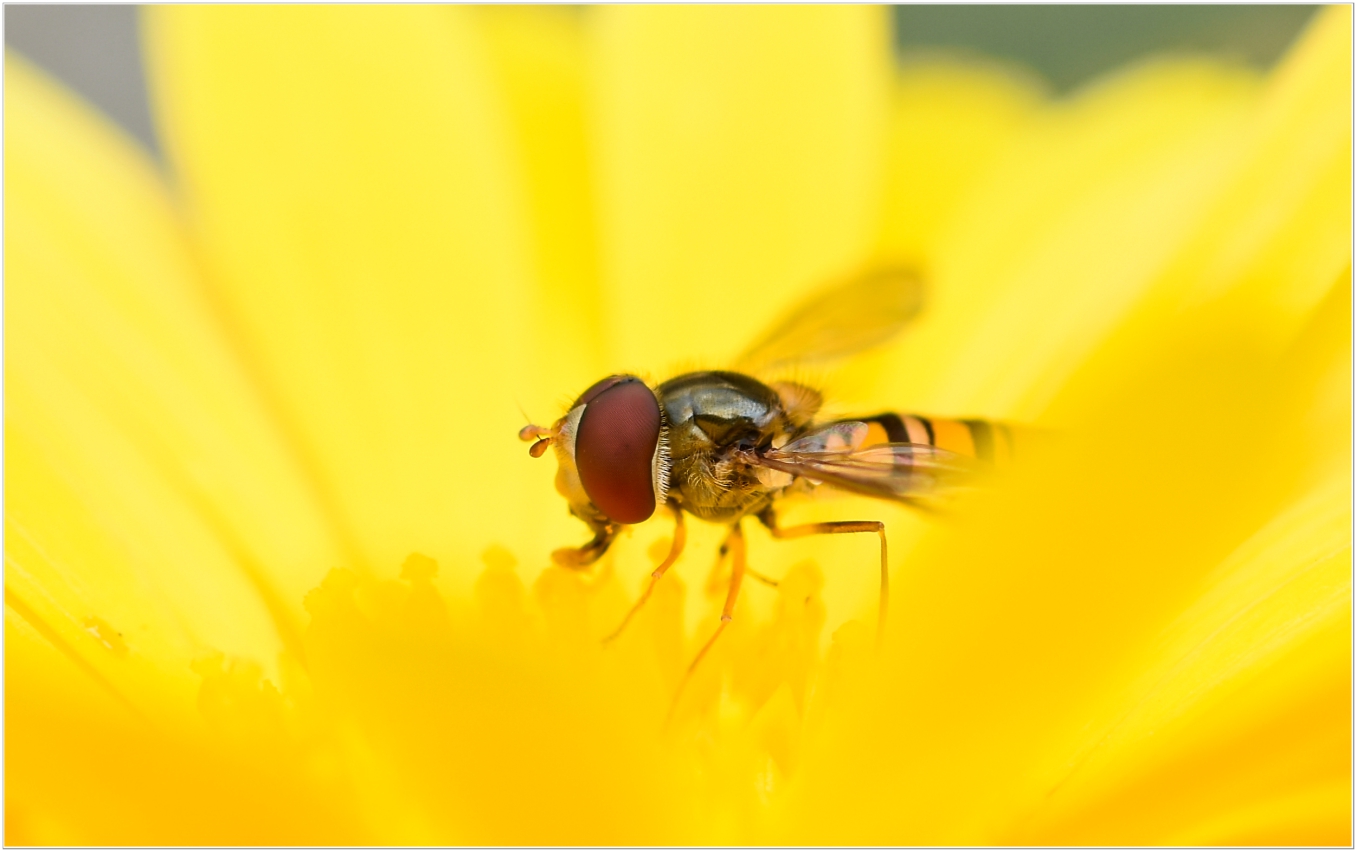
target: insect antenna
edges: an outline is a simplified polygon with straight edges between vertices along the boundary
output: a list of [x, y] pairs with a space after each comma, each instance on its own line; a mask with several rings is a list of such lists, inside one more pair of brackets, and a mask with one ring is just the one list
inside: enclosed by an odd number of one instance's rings
[[525, 442], [533, 442], [528, 451], [533, 458], [540, 458], [547, 450], [555, 436], [555, 430], [542, 427], [535, 425], [520, 401], [515, 397], [515, 404], [525, 420], [530, 422], [519, 431], [519, 439]]

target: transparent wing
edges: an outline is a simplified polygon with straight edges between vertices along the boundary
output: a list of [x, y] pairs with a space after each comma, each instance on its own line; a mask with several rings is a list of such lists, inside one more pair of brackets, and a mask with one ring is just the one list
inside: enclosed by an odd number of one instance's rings
[[800, 440], [778, 450], [742, 452], [740, 461], [755, 467], [762, 467], [825, 484], [842, 490], [877, 498], [906, 503], [920, 508], [936, 509], [973, 487], [984, 465], [974, 459], [930, 445], [905, 443], [883, 444], [857, 449], [810, 449], [820, 443], [818, 437], [808, 444]]
[[882, 266], [838, 281], [813, 293], [781, 318], [736, 361], [735, 369], [749, 373], [766, 373], [786, 366], [836, 360], [884, 343], [905, 327], [918, 313], [923, 301], [922, 279], [914, 269], [900, 266]]

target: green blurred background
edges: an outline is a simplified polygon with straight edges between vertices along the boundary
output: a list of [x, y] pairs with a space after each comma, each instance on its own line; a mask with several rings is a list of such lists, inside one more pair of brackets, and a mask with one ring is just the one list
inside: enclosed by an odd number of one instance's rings
[[1058, 93], [1068, 91], [1089, 79], [1140, 56], [1163, 52], [1202, 52], [1231, 57], [1263, 69], [1277, 60], [1320, 6], [1306, 5], [914, 5], [894, 7], [897, 50], [905, 57], [912, 51], [941, 47], [955, 48], [1021, 62], [1043, 74]]
[[[996, 6], [914, 5], [893, 7], [897, 51], [903, 59], [914, 53], [947, 48], [1024, 63], [1045, 77], [1057, 93], [1066, 92], [1105, 71], [1144, 55], [1163, 52], [1205, 52], [1233, 57], [1264, 69], [1274, 63], [1319, 7], [1292, 5], [1140, 5], [1136, 6], [1010, 5]], [[4, 9], [5, 47], [19, 50], [92, 101], [156, 153], [158, 147], [147, 107], [138, 43], [135, 6], [9, 5]]]

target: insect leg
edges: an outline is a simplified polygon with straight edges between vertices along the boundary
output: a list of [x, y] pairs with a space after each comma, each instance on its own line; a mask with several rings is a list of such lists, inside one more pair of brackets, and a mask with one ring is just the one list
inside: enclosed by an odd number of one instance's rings
[[552, 551], [551, 560], [556, 564], [566, 568], [577, 569], [582, 569], [596, 562], [607, 550], [617, 535], [617, 527], [609, 525], [596, 531], [593, 539], [578, 548], [562, 548]]
[[624, 630], [632, 618], [646, 602], [660, 579], [675, 562], [684, 548], [686, 541], [686, 530], [681, 509], [674, 502], [668, 502], [667, 506], [674, 516], [675, 522], [675, 529], [668, 555], [652, 573], [650, 581], [642, 595], [628, 612], [619, 626], [610, 634], [601, 641], [606, 644], [616, 639]]
[[733, 610], [738, 597], [743, 577], [746, 571], [746, 551], [744, 538], [738, 521], [731, 529], [721, 548], [732, 556], [732, 574], [726, 601], [722, 611], [720, 626], [703, 646], [690, 664], [681, 681], [671, 703], [668, 718], [672, 717], [687, 683], [697, 667], [732, 619]]
[[[732, 575], [726, 602], [723, 608], [721, 619], [723, 624], [730, 621], [733, 616], [733, 609], [739, 593], [743, 577], [746, 571], [746, 552], [745, 541], [740, 527], [737, 522], [732, 528], [727, 538], [727, 542], [732, 559]], [[700, 655], [691, 666], [695, 667], [699, 659]]]
[[[723, 542], [718, 552], [718, 557], [716, 563], [713, 567], [706, 586], [706, 590], [709, 594], [715, 591], [720, 582], [719, 570], [729, 550], [728, 543]], [[746, 565], [745, 572], [746, 576], [774, 588], [779, 587], [779, 581], [758, 572]]]
[[752, 569], [747, 567], [745, 570], [746, 575], [753, 579], [765, 584], [773, 588], [779, 587], [779, 581], [775, 580]]
[[883, 639], [887, 617], [889, 598], [889, 581], [887, 551], [887, 542], [884, 523], [879, 521], [841, 521], [814, 523], [782, 528], [777, 526], [774, 512], [770, 508], [759, 514], [759, 519], [776, 539], [790, 539], [815, 535], [875, 532], [880, 538], [880, 561], [881, 575], [877, 643], [879, 647]]

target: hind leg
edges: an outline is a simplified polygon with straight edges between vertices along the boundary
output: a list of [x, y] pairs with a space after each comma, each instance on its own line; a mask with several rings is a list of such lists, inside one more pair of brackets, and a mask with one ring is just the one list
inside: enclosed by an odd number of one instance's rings
[[884, 636], [889, 600], [889, 580], [886, 537], [884, 523], [879, 521], [840, 521], [806, 524], [789, 527], [777, 527], [774, 511], [770, 508], [758, 515], [759, 519], [776, 539], [791, 539], [816, 535], [842, 534], [872, 532], [880, 537], [880, 583], [877, 643], [879, 648]]

